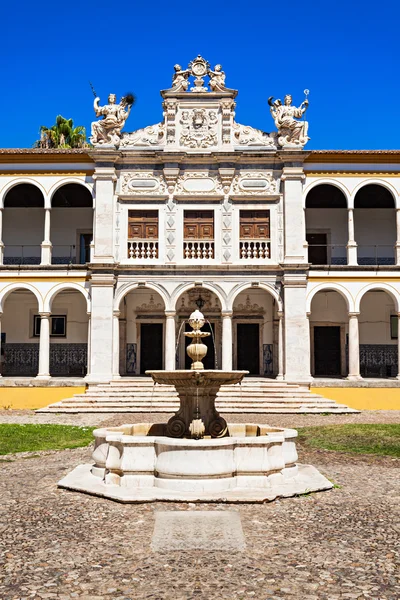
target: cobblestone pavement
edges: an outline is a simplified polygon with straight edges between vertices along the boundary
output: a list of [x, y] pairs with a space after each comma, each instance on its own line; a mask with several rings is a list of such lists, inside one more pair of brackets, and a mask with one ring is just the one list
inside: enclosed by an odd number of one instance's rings
[[[32, 410], [0, 410], [0, 423], [56, 423], [70, 425], [84, 425], [88, 426], [105, 425], [118, 425], [123, 423], [148, 422], [166, 422], [173, 413], [160, 413], [78, 413], [74, 414], [56, 413], [36, 413]], [[296, 427], [351, 423], [400, 423], [400, 411], [379, 410], [349, 414], [335, 415], [323, 414], [240, 414], [236, 413], [230, 414], [222, 413], [228, 422], [267, 423], [276, 426]]]
[[[29, 459], [19, 455], [0, 463], [0, 600], [42, 599], [117, 600], [276, 600], [326, 600], [349, 599], [398, 600], [400, 596], [400, 476], [400, 460], [386, 457], [362, 456], [300, 448], [300, 461], [313, 464], [339, 486], [330, 491], [258, 505], [186, 504], [159, 503], [143, 505], [123, 505], [103, 499], [57, 489], [57, 481], [78, 464], [90, 461], [90, 448], [36, 454]], [[203, 551], [153, 552], [150, 546], [154, 524], [154, 513], [159, 510], [239, 510], [247, 548], [243, 552]], [[286, 425], [315, 424], [331, 422], [332, 417], [267, 415], [268, 421]], [[117, 415], [114, 422], [145, 420], [143, 415]], [[383, 420], [383, 413], [377, 414], [379, 422], [393, 422], [400, 415], [388, 412]], [[347, 423], [360, 416], [345, 416]]]

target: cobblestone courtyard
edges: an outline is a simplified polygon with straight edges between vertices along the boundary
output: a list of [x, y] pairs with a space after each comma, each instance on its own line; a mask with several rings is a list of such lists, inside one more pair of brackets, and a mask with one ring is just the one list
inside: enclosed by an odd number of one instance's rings
[[[0, 464], [0, 545], [0, 599], [5, 600], [23, 599], [144, 600], [237, 600], [254, 598], [258, 600], [298, 599], [311, 600], [359, 599], [394, 600], [400, 597], [399, 562], [400, 530], [400, 460], [387, 457], [363, 456], [299, 448], [300, 462], [313, 464], [339, 486], [330, 491], [258, 505], [167, 504], [125, 505], [59, 489], [56, 483], [77, 464], [90, 461], [91, 448], [26, 454], [2, 458]], [[156, 511], [239, 510], [246, 546], [244, 551], [226, 552], [210, 547], [208, 551], [197, 550], [153, 552], [151, 546]], [[371, 412], [347, 416], [247, 415], [246, 422], [268, 422], [274, 425], [299, 426], [339, 423], [400, 422], [400, 412]], [[2, 411], [0, 422], [52, 422], [80, 424], [120, 423], [146, 420], [149, 415], [68, 415], [36, 415], [28, 411]], [[157, 420], [164, 420], [165, 416], [157, 415]]]

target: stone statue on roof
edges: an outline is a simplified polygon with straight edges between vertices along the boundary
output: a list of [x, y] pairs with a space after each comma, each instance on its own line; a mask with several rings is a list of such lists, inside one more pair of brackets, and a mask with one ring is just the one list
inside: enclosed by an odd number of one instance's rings
[[304, 120], [302, 121], [296, 120], [301, 118], [306, 112], [309, 103], [306, 97], [299, 107], [292, 106], [292, 96], [289, 94], [285, 96], [283, 104], [281, 100], [270, 97], [268, 100], [271, 114], [275, 122], [279, 134], [278, 143], [283, 147], [303, 147], [310, 138], [308, 136], [308, 122]]
[[111, 93], [108, 97], [108, 104], [104, 106], [99, 106], [100, 98], [96, 97], [94, 101], [94, 110], [97, 117], [102, 116], [103, 118], [99, 121], [92, 122], [91, 129], [91, 136], [90, 141], [94, 146], [101, 145], [110, 145], [119, 146], [121, 135], [121, 131], [130, 113], [134, 100], [133, 95], [127, 95], [121, 99], [120, 103], [116, 105], [116, 95]]

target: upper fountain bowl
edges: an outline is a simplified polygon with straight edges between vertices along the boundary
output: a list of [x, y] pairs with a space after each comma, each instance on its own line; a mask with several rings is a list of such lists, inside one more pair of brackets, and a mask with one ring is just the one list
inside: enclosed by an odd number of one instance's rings
[[219, 387], [223, 385], [231, 385], [240, 383], [245, 375], [249, 373], [248, 371], [227, 371], [203, 369], [205, 370], [176, 370], [172, 371], [156, 370], [152, 370], [146, 371], [146, 375], [150, 375], [155, 382], [159, 384], [181, 386], [209, 388]]

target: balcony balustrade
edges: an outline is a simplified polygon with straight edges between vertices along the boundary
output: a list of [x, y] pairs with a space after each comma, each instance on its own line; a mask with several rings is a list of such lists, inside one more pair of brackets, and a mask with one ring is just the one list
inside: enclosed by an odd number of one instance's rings
[[128, 241], [128, 258], [133, 259], [157, 259], [159, 255], [158, 252], [158, 241], [154, 240], [142, 239], [132, 239]]
[[188, 241], [184, 241], [183, 250], [183, 254], [185, 259], [196, 259], [209, 260], [214, 259], [215, 256], [214, 251], [214, 241], [196, 240], [192, 240]]
[[251, 240], [250, 238], [245, 240], [240, 240], [240, 257], [243, 259], [264, 259], [270, 257], [270, 242], [268, 241], [257, 239]]

